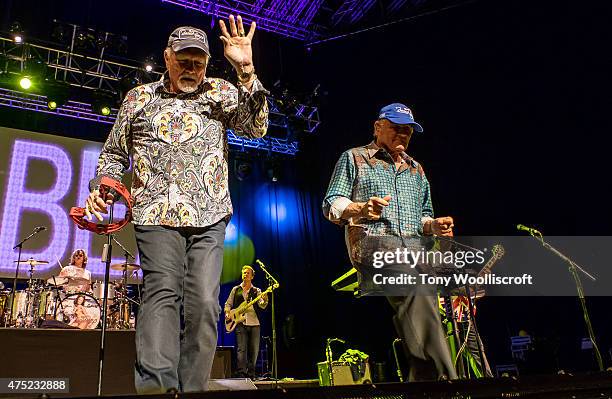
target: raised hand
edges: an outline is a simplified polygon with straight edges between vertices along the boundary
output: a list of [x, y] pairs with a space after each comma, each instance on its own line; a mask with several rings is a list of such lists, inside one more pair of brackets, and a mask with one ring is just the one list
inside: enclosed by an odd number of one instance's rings
[[362, 209], [362, 216], [369, 220], [379, 220], [382, 214], [383, 208], [389, 205], [389, 201], [391, 200], [391, 196], [387, 194], [384, 198], [376, 197], [371, 197], [364, 205]]
[[233, 15], [229, 15], [229, 32], [224, 21], [220, 19], [219, 23], [222, 35], [220, 38], [224, 46], [224, 56], [236, 70], [241, 80], [246, 76], [247, 77], [254, 72], [252, 56], [252, 41], [256, 28], [256, 23], [252, 21], [248, 34], [246, 32], [240, 15], [235, 20]]

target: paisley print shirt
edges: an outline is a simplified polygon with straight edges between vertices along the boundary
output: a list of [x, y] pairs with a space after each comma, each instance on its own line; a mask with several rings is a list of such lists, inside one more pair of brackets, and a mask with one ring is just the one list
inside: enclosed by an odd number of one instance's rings
[[206, 227], [230, 216], [233, 212], [228, 186], [228, 147], [226, 129], [233, 129], [236, 134], [252, 138], [262, 137], [266, 134], [268, 123], [267, 92], [259, 81], [255, 79], [251, 92], [239, 84], [237, 88], [225, 80], [214, 78], [206, 78], [194, 93], [169, 93], [169, 78], [165, 75], [160, 81], [136, 87], [128, 92], [121, 106], [116, 120], [99, 157], [96, 177], [90, 183], [90, 191], [97, 186], [103, 175], [119, 181], [129, 168], [131, 155], [133, 162], [132, 194], [134, 198], [133, 223], [141, 225], [162, 225], [176, 227]]

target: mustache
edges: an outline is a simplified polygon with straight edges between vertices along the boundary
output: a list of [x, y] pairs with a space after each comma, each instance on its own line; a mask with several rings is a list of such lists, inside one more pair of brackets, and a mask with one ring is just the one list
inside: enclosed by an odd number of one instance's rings
[[186, 79], [190, 80], [197, 81], [197, 76], [195, 75], [187, 74], [179, 76], [179, 79]]

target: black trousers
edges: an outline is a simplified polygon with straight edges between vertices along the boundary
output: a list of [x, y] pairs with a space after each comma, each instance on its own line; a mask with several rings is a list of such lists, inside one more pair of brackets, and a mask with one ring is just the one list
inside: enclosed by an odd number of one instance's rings
[[237, 343], [237, 377], [256, 378], [255, 368], [259, 350], [260, 338], [260, 326], [246, 326], [241, 323], [237, 325], [235, 330]]
[[403, 342], [403, 346], [409, 361], [408, 381], [415, 381], [436, 380], [443, 378], [456, 379], [457, 375], [451, 357], [449, 348], [441, 325], [437, 299], [436, 295], [428, 295], [416, 294], [409, 296], [389, 296], [387, 299], [395, 311], [395, 315], [393, 319], [396, 330]]

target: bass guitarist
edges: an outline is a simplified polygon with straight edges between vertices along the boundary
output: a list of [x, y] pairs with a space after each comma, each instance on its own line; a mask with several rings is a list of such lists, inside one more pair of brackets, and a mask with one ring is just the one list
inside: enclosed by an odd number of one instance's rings
[[[255, 378], [255, 367], [259, 350], [260, 336], [260, 323], [254, 306], [249, 306], [243, 314], [244, 319], [235, 326], [237, 346], [237, 376], [242, 377]], [[242, 283], [232, 288], [224, 307], [226, 321], [230, 321], [238, 315], [232, 314], [232, 310], [239, 308], [242, 303], [249, 302], [263, 293], [260, 289], [251, 284], [255, 274], [254, 269], [248, 265], [244, 265], [241, 272]], [[268, 297], [265, 292], [257, 302], [257, 306], [261, 309], [265, 309], [268, 304]]]

